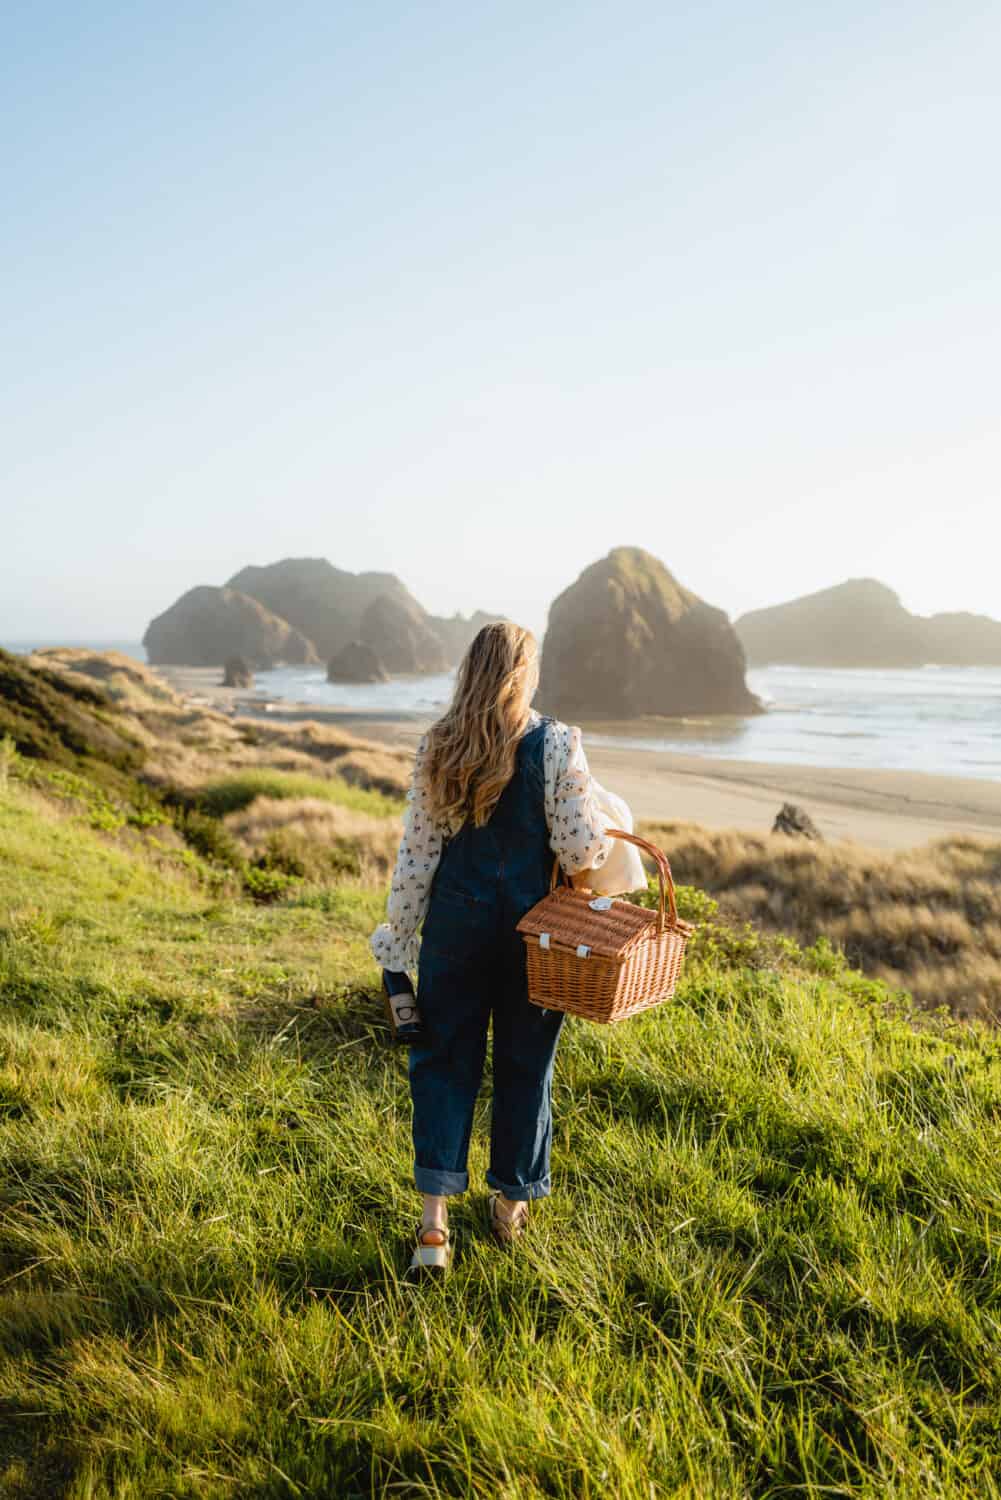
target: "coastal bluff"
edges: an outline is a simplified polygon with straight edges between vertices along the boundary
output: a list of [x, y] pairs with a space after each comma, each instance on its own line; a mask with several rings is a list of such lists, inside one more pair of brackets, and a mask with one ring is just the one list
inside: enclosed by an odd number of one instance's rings
[[661, 561], [640, 548], [620, 547], [589, 567], [552, 604], [542, 652], [539, 701], [544, 710], [570, 720], [625, 719], [648, 715], [663, 716], [749, 714], [759, 712], [762, 705], [746, 686], [744, 650], [726, 614], [679, 584]]
[[751, 665], [781, 664], [839, 668], [910, 668], [930, 664], [949, 666], [1001, 666], [1001, 621], [965, 612], [944, 613], [925, 617], [909, 613], [894, 590], [873, 578], [853, 579], [779, 605], [748, 612], [738, 619], [735, 627]]

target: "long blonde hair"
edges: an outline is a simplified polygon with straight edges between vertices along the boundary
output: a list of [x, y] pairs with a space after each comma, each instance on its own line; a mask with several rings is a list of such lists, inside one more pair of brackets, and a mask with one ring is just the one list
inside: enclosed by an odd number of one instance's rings
[[429, 729], [424, 763], [431, 814], [454, 827], [470, 819], [477, 828], [486, 824], [514, 771], [517, 745], [529, 722], [531, 700], [538, 682], [538, 649], [533, 633], [508, 621], [498, 621], [482, 627], [467, 650], [458, 669], [453, 701], [445, 715]]

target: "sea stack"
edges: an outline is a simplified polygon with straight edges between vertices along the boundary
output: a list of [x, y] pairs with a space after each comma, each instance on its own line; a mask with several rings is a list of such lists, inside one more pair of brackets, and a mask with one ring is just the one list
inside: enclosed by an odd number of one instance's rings
[[382, 594], [366, 608], [360, 620], [359, 638], [374, 651], [387, 671], [398, 674], [431, 674], [444, 672], [448, 665], [442, 641], [430, 625], [428, 617], [416, 601]]
[[552, 603], [543, 648], [538, 702], [543, 709], [567, 720], [624, 719], [642, 716], [741, 715], [759, 712], [762, 706], [746, 686], [744, 652], [727, 615], [679, 584], [662, 562], [642, 549], [622, 546], [591, 566]]
[[[229, 580], [229, 586], [253, 597], [273, 613], [288, 622], [314, 643], [324, 660], [329, 662], [351, 640], [366, 639], [379, 651], [380, 641], [368, 638], [360, 623], [369, 606], [385, 597], [428, 627], [426, 614], [396, 575], [381, 572], [353, 573], [335, 567], [325, 558], [288, 558], [269, 565], [245, 567]], [[408, 665], [395, 668], [385, 655], [383, 661], [390, 670], [423, 670]]]
[[351, 641], [329, 661], [327, 677], [328, 681], [334, 683], [371, 683], [388, 681], [388, 674], [374, 649], [362, 641]]
[[253, 669], [242, 656], [234, 656], [227, 659], [225, 665], [222, 685], [229, 688], [244, 689], [254, 688], [254, 676]]
[[149, 624], [143, 639], [149, 662], [155, 665], [223, 666], [231, 657], [241, 657], [254, 669], [267, 669], [279, 662], [298, 664], [316, 663], [319, 659], [310, 640], [258, 602], [235, 589], [204, 585], [191, 589]]

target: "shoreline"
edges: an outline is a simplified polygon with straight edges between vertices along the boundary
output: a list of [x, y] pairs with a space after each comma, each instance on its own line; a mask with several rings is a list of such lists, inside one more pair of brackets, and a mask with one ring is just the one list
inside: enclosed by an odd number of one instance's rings
[[[951, 834], [972, 834], [1001, 840], [1001, 783], [914, 771], [837, 768], [724, 759], [677, 752], [589, 743], [587, 725], [582, 725], [590, 767], [601, 783], [626, 799], [637, 821], [694, 823], [711, 829], [734, 828], [761, 834], [769, 831], [782, 803], [789, 800], [803, 806], [827, 840], [850, 840], [873, 847], [902, 851]], [[218, 669], [157, 668], [172, 687], [187, 698], [244, 718], [328, 724], [363, 738], [412, 753], [432, 716], [398, 711], [362, 712], [263, 698], [241, 690], [220, 688]], [[591, 729], [599, 735], [609, 726], [594, 724]]]

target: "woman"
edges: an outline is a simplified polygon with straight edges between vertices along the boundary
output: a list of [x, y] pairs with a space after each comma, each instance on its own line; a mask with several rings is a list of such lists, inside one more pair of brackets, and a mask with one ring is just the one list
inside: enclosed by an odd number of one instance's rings
[[523, 1232], [528, 1201], [550, 1193], [551, 1075], [563, 1014], [538, 1008], [527, 997], [524, 944], [515, 924], [549, 889], [554, 852], [569, 875], [604, 863], [612, 845], [597, 807], [579, 730], [541, 716], [529, 707], [538, 684], [538, 650], [532, 633], [506, 621], [481, 628], [460, 664], [452, 705], [419, 743], [387, 916], [371, 939], [372, 952], [385, 971], [417, 971], [422, 1034], [409, 1053], [416, 1185], [425, 1200], [412, 1266], [446, 1268], [450, 1258], [446, 1198], [468, 1188], [467, 1155], [473, 1112], [484, 1064], [488, 1023], [493, 1016], [493, 1099], [489, 1172], [491, 1228], [497, 1240], [507, 1244]]

